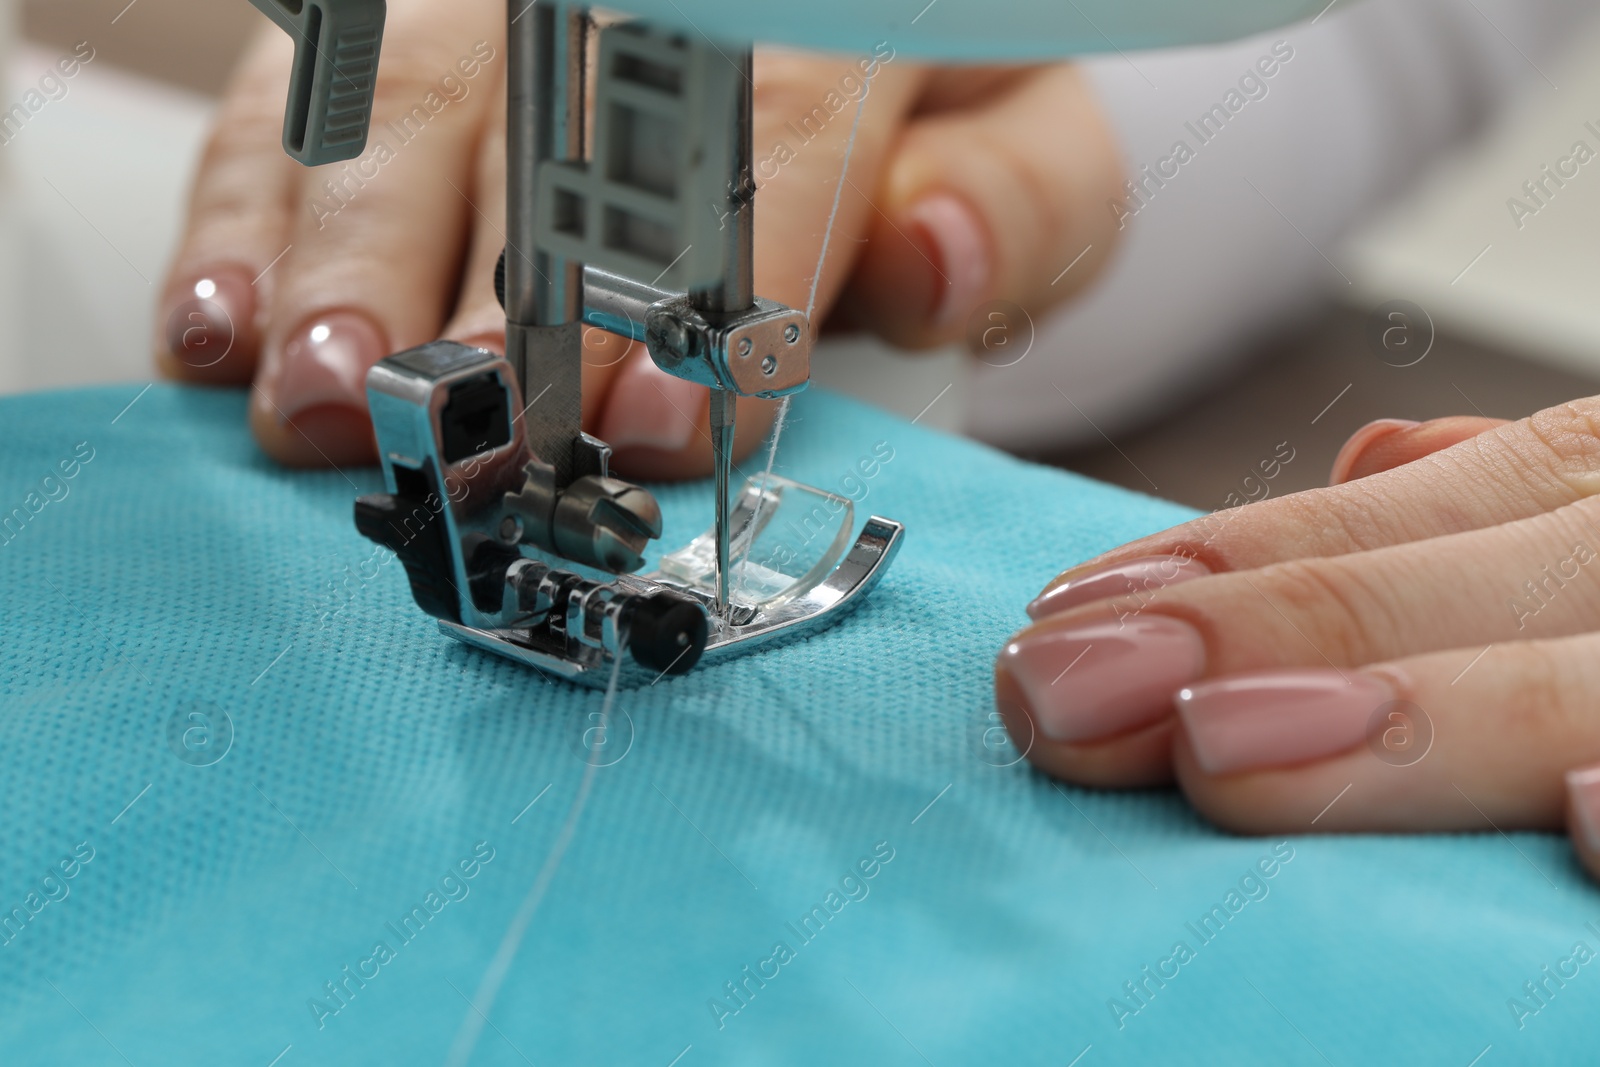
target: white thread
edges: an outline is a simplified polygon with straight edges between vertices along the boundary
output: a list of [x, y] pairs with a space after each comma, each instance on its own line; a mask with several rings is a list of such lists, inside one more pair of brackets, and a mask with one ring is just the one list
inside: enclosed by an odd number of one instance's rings
[[[448, 1067], [466, 1067], [527, 929], [563, 859], [592, 788], [599, 763], [597, 749], [591, 747], [580, 785], [558, 837], [528, 893], [508, 927], [475, 993], [453, 1043], [447, 1061]], [[616, 694], [622, 661], [627, 649], [627, 632], [623, 630], [600, 714], [602, 738], [606, 729]]]
[[[870, 92], [872, 74], [867, 74], [863, 80], [863, 88], [852, 123], [816, 269], [813, 276], [806, 312], [808, 324], [813, 315], [820, 281], [850, 164], [866, 99]], [[779, 442], [786, 424], [790, 407], [791, 395], [781, 399], [771, 438], [761, 485], [763, 489], [771, 477]], [[764, 493], [759, 495], [750, 526], [751, 534], [735, 569], [735, 593], [742, 592], [745, 582], [748, 556], [753, 547], [765, 498]], [[731, 614], [735, 597], [730, 595], [727, 611]]]
[[[599, 765], [592, 750], [577, 793], [555, 844], [506, 932], [477, 989], [447, 1059], [448, 1067], [466, 1067], [527, 929], [564, 856], [591, 791]], [[808, 323], [814, 311], [818, 288], [858, 132], [865, 101], [870, 91], [871, 77], [865, 76], [862, 94], [857, 105], [808, 300], [806, 315]], [[615, 698], [627, 636], [625, 632], [621, 637], [601, 712], [601, 725], [604, 730]], [[770, 478], [789, 409], [790, 397], [783, 397], [775, 423], [763, 479]], [[752, 535], [736, 570], [742, 587], [744, 566], [753, 543], [764, 497], [759, 497], [751, 525]]]

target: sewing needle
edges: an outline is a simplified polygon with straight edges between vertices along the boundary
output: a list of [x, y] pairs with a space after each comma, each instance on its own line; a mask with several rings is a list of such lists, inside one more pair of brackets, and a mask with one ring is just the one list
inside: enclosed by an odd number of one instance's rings
[[710, 392], [710, 429], [713, 449], [715, 506], [716, 572], [716, 592], [715, 607], [718, 615], [726, 617], [729, 610], [729, 562], [730, 526], [729, 494], [736, 419], [736, 393], [714, 388]]

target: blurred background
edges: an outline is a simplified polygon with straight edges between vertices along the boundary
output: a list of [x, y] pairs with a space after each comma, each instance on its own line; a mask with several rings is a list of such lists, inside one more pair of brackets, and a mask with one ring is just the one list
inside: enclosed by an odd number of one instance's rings
[[[1600, 31], [1574, 35], [1557, 61], [1541, 63], [1528, 91], [1335, 248], [1318, 249], [1334, 267], [1325, 302], [1242, 354], [1175, 409], [1084, 432], [1080, 446], [1030, 456], [1205, 509], [1221, 508], [1279, 440], [1291, 442], [1296, 458], [1269, 487], [1274, 495], [1322, 483], [1340, 442], [1366, 420], [1391, 415], [1419, 418], [1474, 412], [1515, 417], [1572, 397], [1600, 391], [1600, 176], [1571, 181], [1513, 241], [1500, 203], [1528, 177], [1529, 161], [1548, 161], [1586, 120], [1599, 119]], [[241, 0], [0, 0], [7, 106], [35, 87], [56, 61], [87, 38], [95, 58], [0, 148], [0, 393], [109, 381], [148, 382], [154, 299], [177, 235], [187, 183], [215, 101], [238, 51], [264, 19]], [[818, 380], [915, 416], [924, 399], [951, 385], [920, 421], [958, 430], [966, 419], [961, 382], [971, 369], [961, 351], [911, 361], [850, 341], [819, 355]], [[1381, 341], [1396, 300], [1407, 300], [1408, 349], [1392, 351]]]

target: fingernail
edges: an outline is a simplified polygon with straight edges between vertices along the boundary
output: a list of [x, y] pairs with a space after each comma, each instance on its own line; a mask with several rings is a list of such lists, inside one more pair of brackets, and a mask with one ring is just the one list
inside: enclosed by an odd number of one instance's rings
[[1032, 628], [1007, 645], [1000, 657], [998, 669], [1008, 674], [1017, 685], [1038, 728], [1047, 737], [1058, 742], [1077, 743], [1115, 736], [1159, 720], [1171, 712], [1171, 693], [1202, 673], [1206, 651], [1199, 633], [1189, 624], [1171, 617], [1150, 615], [1124, 620], [1108, 620], [1065, 629]]
[[688, 447], [694, 438], [707, 393], [706, 387], [664, 373], [647, 357], [633, 359], [620, 371], [607, 401], [599, 436], [617, 451], [632, 448], [646, 448], [677, 453]]
[[991, 274], [990, 250], [983, 227], [966, 201], [952, 194], [940, 192], [919, 198], [906, 212], [906, 220], [932, 252], [931, 257], [938, 272], [930, 318], [935, 329], [942, 329], [972, 310], [985, 293]]
[[1136, 558], [1086, 572], [1047, 590], [1028, 605], [1026, 611], [1031, 618], [1038, 619], [1093, 601], [1143, 592], [1154, 592], [1166, 587], [1212, 574], [1211, 569], [1193, 557], [1168, 555]]
[[270, 391], [282, 419], [290, 422], [305, 413], [317, 408], [342, 408], [366, 415], [365, 378], [369, 367], [389, 354], [386, 337], [365, 314], [349, 311], [334, 311], [316, 317], [290, 337], [277, 357], [268, 359], [274, 365], [268, 373]]
[[199, 370], [216, 366], [236, 350], [253, 347], [256, 306], [255, 292], [246, 269], [233, 265], [222, 265], [206, 271], [178, 290], [165, 319], [165, 346], [172, 356], [186, 366]]
[[1567, 772], [1566, 779], [1571, 810], [1577, 822], [1577, 828], [1587, 846], [1592, 852], [1600, 854], [1600, 765]]
[[1296, 764], [1325, 758], [1352, 748], [1363, 741], [1375, 710], [1397, 699], [1390, 685], [1365, 673], [1314, 669], [1298, 669], [1260, 672], [1213, 680], [1182, 688], [1176, 696], [1177, 709], [1201, 768], [1212, 775]]
[[1394, 433], [1420, 425], [1416, 420], [1386, 418], [1373, 421], [1358, 429], [1342, 447], [1333, 464], [1329, 477], [1329, 485], [1337, 485], [1349, 480], [1357, 461], [1378, 441]]

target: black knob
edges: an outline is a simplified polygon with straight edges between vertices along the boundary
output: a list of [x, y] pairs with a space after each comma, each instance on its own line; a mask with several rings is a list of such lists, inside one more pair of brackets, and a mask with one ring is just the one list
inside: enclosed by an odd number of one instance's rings
[[697, 603], [676, 595], [661, 592], [637, 601], [628, 619], [628, 645], [636, 661], [646, 668], [666, 674], [681, 675], [695, 666], [704, 650], [709, 636], [709, 625], [704, 609]]

